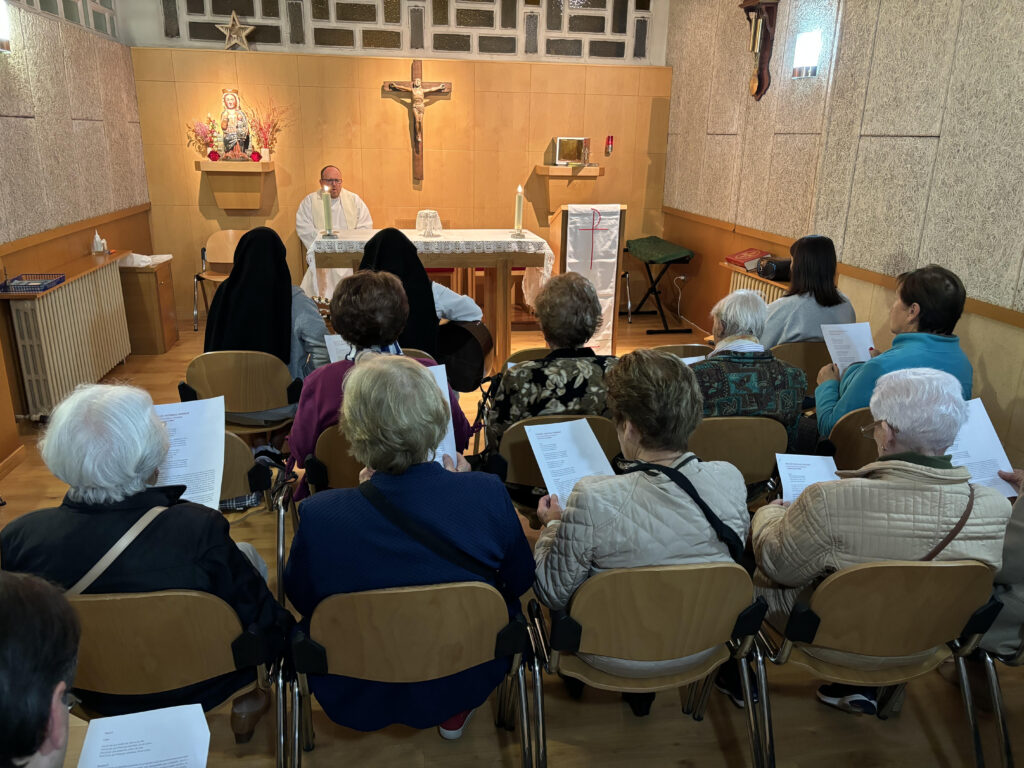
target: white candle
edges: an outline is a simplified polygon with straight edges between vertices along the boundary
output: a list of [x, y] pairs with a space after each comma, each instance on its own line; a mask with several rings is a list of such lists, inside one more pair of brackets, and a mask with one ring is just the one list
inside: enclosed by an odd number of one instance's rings
[[515, 218], [514, 229], [517, 231], [521, 231], [522, 227], [522, 220], [524, 199], [522, 186], [518, 185], [517, 191], [515, 209]]
[[332, 234], [331, 206], [331, 198], [328, 186], [323, 187], [323, 197], [324, 211], [325, 229], [327, 234]]

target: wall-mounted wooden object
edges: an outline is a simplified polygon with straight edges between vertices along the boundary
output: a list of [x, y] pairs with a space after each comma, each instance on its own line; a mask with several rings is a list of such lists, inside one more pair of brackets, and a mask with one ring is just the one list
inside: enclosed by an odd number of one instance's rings
[[570, 166], [536, 165], [533, 172], [543, 184], [543, 191], [546, 195], [546, 212], [549, 224], [554, 214], [564, 206], [570, 204], [593, 202], [594, 188], [592, 182], [597, 178], [605, 175], [606, 169], [600, 166]]
[[269, 176], [274, 170], [273, 161], [262, 161], [256, 162], [195, 160], [195, 169], [205, 174], [218, 207], [225, 210], [256, 210], [262, 208], [269, 185]]

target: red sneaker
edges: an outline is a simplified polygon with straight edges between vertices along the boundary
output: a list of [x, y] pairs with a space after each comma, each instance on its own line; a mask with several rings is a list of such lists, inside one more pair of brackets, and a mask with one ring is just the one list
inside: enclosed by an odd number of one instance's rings
[[456, 740], [460, 738], [465, 728], [475, 711], [475, 709], [462, 712], [455, 715], [442, 722], [438, 727], [441, 737], [447, 740]]

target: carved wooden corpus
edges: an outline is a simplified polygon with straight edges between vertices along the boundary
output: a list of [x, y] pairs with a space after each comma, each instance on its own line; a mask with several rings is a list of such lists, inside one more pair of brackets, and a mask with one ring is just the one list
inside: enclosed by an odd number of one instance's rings
[[775, 32], [778, 0], [743, 0], [740, 5], [747, 17], [750, 28], [750, 51], [754, 54], [755, 62], [754, 71], [750, 79], [750, 94], [758, 101], [768, 89], [771, 83], [770, 68]]
[[422, 82], [422, 60], [413, 60], [410, 81], [387, 81], [382, 84], [382, 94], [391, 96], [406, 93], [411, 96], [413, 158], [413, 177], [415, 181], [423, 180], [423, 126], [426, 108], [431, 103], [426, 99], [436, 94], [450, 95], [452, 91], [451, 82]]

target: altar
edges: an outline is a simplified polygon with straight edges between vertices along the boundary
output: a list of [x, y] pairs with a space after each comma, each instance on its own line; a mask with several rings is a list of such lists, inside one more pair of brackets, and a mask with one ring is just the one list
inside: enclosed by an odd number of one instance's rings
[[[484, 322], [494, 338], [494, 368], [499, 368], [510, 354], [511, 304], [511, 268], [516, 267], [542, 267], [553, 262], [554, 256], [546, 241], [533, 233], [523, 230], [523, 239], [512, 238], [509, 229], [449, 229], [441, 232], [438, 236], [426, 237], [413, 230], [401, 230], [415, 245], [425, 268], [481, 268], [485, 269]], [[317, 238], [311, 248], [317, 269], [330, 268], [358, 268], [366, 243], [379, 230], [338, 230], [336, 239]]]

